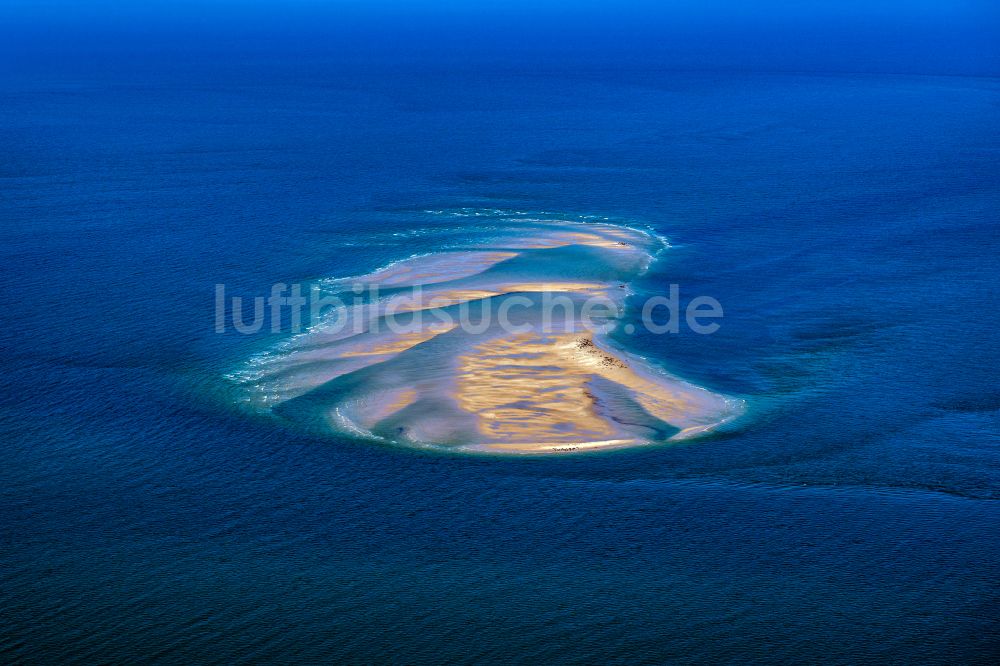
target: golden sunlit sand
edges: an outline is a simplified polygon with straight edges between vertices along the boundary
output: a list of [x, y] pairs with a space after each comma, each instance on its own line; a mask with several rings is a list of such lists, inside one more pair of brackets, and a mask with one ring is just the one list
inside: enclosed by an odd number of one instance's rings
[[685, 385], [643, 376], [619, 357], [597, 346], [590, 335], [544, 336], [526, 334], [494, 340], [476, 347], [474, 353], [460, 357], [455, 399], [463, 409], [476, 415], [479, 430], [483, 437], [476, 448], [526, 452], [568, 450], [567, 446], [590, 449], [616, 447], [638, 444], [640, 437], [635, 428], [628, 427], [601, 398], [593, 379], [603, 378], [638, 402], [652, 418], [649, 422], [698, 427], [699, 418], [713, 414], [721, 406], [706, 393], [702, 396]]

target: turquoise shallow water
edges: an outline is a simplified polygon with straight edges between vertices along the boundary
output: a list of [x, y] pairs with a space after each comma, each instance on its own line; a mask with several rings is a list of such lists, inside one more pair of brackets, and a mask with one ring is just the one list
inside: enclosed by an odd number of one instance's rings
[[[0, 394], [3, 660], [14, 662], [234, 661], [461, 662], [518, 658], [534, 662], [853, 662], [990, 663], [997, 650], [998, 339], [996, 333], [999, 88], [994, 78], [887, 74], [683, 72], [635, 63], [610, 70], [582, 63], [526, 69], [516, 62], [375, 65], [305, 54], [289, 61], [274, 44], [251, 59], [167, 57], [38, 61], [4, 72], [0, 124], [3, 147], [3, 390]], [[497, 217], [451, 219], [440, 212], [487, 209], [610, 221], [653, 231], [671, 244], [631, 286], [623, 321], [634, 319], [640, 300], [678, 283], [683, 303], [703, 293], [722, 302], [726, 315], [715, 335], [612, 334], [612, 341], [696, 385], [746, 400], [746, 414], [729, 430], [681, 444], [530, 460], [421, 452], [299, 427], [243, 408], [228, 375], [287, 341], [287, 333], [214, 333], [214, 285], [245, 298], [266, 295], [274, 282], [306, 284], [367, 273], [403, 258], [490, 237]]]

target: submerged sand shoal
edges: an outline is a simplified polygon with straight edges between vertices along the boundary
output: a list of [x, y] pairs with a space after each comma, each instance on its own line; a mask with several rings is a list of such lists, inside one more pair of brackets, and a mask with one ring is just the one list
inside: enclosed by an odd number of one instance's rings
[[[622, 301], [626, 282], [642, 273], [658, 250], [657, 239], [641, 231], [613, 225], [558, 222], [511, 230], [510, 235], [481, 247], [416, 257], [364, 277], [371, 283], [391, 285], [398, 293], [357, 309], [350, 315], [369, 323], [400, 313], [410, 317], [401, 331], [370, 325], [334, 334], [318, 329], [262, 359], [238, 378], [249, 402], [307, 428], [342, 432], [413, 447], [510, 454], [558, 453], [638, 446], [686, 438], [708, 431], [739, 413], [739, 402], [680, 380], [612, 344], [604, 335], [586, 330], [576, 318], [547, 329], [540, 311], [542, 295], [564, 294], [578, 305], [592, 295]], [[431, 308], [453, 313], [464, 307], [494, 308], [515, 293], [527, 300], [514, 333], [495, 324], [474, 332], [452, 323], [419, 316]]]

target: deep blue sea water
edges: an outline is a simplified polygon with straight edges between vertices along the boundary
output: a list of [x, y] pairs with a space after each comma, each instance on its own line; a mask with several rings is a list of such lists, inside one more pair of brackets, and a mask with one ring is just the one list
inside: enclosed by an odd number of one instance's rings
[[[995, 329], [1000, 283], [1000, 80], [979, 72], [887, 72], [672, 66], [666, 61], [535, 61], [503, 52], [482, 60], [330, 57], [279, 44], [209, 57], [177, 44], [112, 56], [98, 49], [15, 61], [0, 79], [2, 373], [0, 397], [0, 659], [17, 663], [309, 661], [423, 663], [511, 660], [553, 663], [819, 662], [990, 663], [999, 651], [1000, 339]], [[714, 335], [634, 335], [623, 341], [673, 374], [748, 402], [747, 413], [732, 429], [680, 445], [554, 458], [510, 459], [420, 453], [337, 436], [316, 436], [239, 409], [226, 374], [286, 335], [214, 333], [214, 285], [246, 297], [266, 295], [271, 285], [356, 275], [435, 246], [417, 231], [450, 223], [436, 211], [539, 211], [568, 217], [597, 216], [654, 229], [672, 244], [635, 287], [641, 297], [679, 283], [683, 299], [711, 294], [726, 310]]]

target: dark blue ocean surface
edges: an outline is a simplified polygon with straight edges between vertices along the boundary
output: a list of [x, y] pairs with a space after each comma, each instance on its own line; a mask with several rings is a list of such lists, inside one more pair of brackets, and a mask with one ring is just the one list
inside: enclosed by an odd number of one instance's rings
[[[895, 53], [884, 71], [822, 67], [698, 67], [666, 56], [544, 59], [502, 49], [475, 59], [385, 47], [379, 59], [265, 41], [250, 49], [204, 48], [193, 41], [111, 52], [98, 45], [11, 57], [0, 81], [0, 235], [3, 361], [0, 397], [0, 659], [10, 663], [251, 660], [428, 663], [509, 660], [550, 663], [827, 662], [990, 663], [999, 651], [1000, 338], [995, 329], [1000, 293], [1000, 81], [973, 67], [943, 73], [915, 55]], [[720, 300], [726, 313], [715, 335], [619, 333], [622, 342], [680, 378], [747, 401], [747, 414], [724, 432], [680, 444], [567, 457], [498, 458], [421, 453], [334, 435], [320, 436], [240, 409], [226, 375], [288, 334], [214, 332], [214, 285], [246, 297], [268, 295], [271, 285], [363, 274], [394, 260], [438, 248], [420, 231], [455, 223], [436, 211], [484, 211], [462, 219], [462, 234], [509, 211], [600, 217], [656, 230], [672, 243], [635, 287], [634, 304], [677, 283], [684, 301], [704, 293]]]

